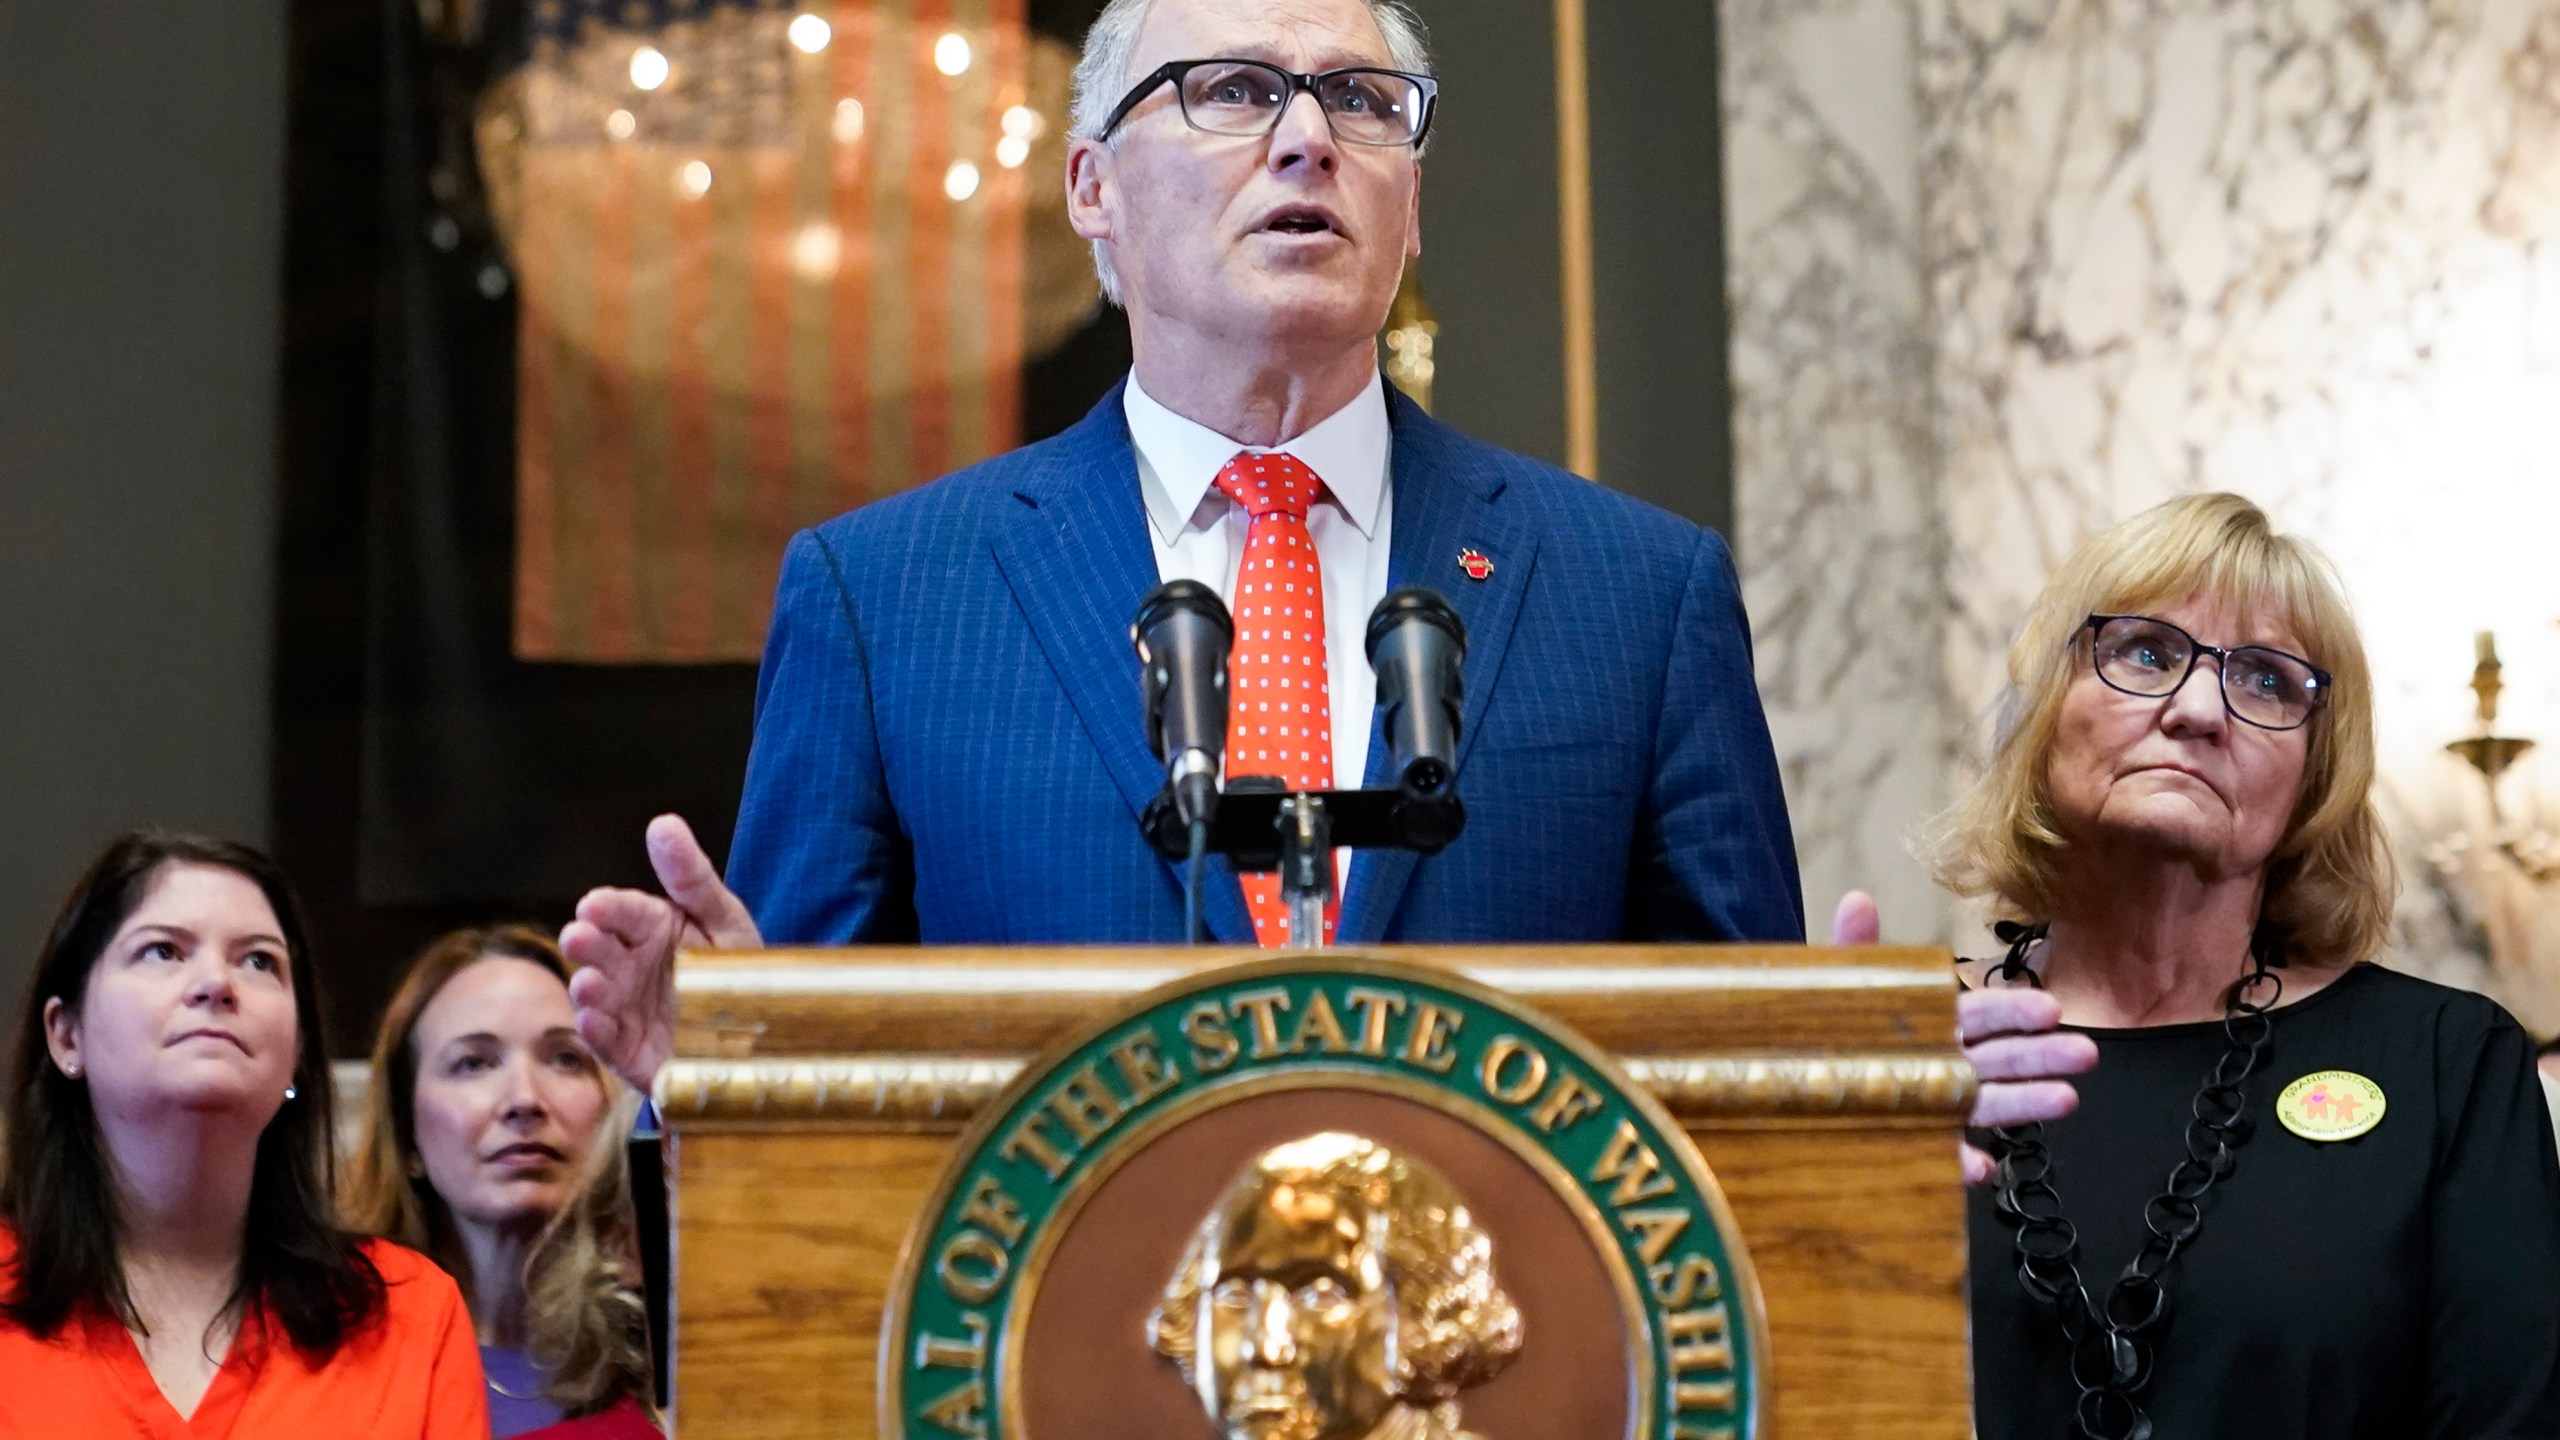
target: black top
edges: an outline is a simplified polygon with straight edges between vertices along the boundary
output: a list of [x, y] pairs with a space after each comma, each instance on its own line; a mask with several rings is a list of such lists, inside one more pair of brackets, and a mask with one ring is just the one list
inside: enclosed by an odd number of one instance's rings
[[[2237, 1149], [2236, 1170], [2207, 1197], [2201, 1233], [2167, 1271], [2170, 1310], [2147, 1400], [2157, 1440], [2488, 1440], [2560, 1436], [2560, 1161], [2526, 1033], [2489, 999], [2363, 964], [2299, 1003], [2274, 1010], [2272, 1039], [2245, 1092], [2254, 1134]], [[2079, 1270], [2097, 1301], [2138, 1249], [2142, 1208], [2181, 1157], [2190, 1102], [2227, 1042], [2218, 1022], [2093, 1031], [2100, 1063], [2079, 1081], [2080, 1111], [2045, 1128], [2063, 1211], [2080, 1235]], [[1979, 1440], [2067, 1440], [2076, 1395], [2054, 1312], [2020, 1290], [2010, 1228], [1999, 1221], [1987, 1188], [1970, 1200], [1970, 1242], [1977, 1423]], [[2359, 1139], [2317, 1144], [2285, 1130], [2274, 1114], [2276, 1093], [2304, 1073], [2347, 1069], [2377, 1082], [2387, 1105], [2382, 1123]]]

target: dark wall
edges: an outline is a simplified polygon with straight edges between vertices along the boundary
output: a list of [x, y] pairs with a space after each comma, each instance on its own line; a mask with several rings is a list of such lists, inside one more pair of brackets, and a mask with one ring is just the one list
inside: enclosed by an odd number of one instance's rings
[[[1601, 480], [1717, 529], [1731, 529], [1731, 480], [1721, 216], [1720, 127], [1713, 5], [1586, 1]], [[1414, 0], [1430, 32], [1444, 99], [1424, 166], [1424, 252], [1417, 275], [1440, 320], [1436, 412], [1470, 434], [1561, 465], [1566, 457], [1553, 0]]]
[[266, 832], [276, 366], [285, 16], [282, 0], [166, 5], [123, 0], [0, 4], [0, 685], [0, 1011], [11, 1018], [44, 923], [87, 855], [120, 827], [155, 821], [260, 841]]
[[1553, 44], [1550, 0], [1416, 0], [1427, 26], [1442, 97], [1423, 165], [1423, 252], [1415, 271], [1424, 297], [1437, 314], [1435, 414], [1477, 438], [1562, 466], [1566, 458]]
[[1722, 223], [1721, 126], [1714, 5], [1587, 0], [1595, 309], [1601, 480], [1731, 535], [1732, 513], [1730, 404]]

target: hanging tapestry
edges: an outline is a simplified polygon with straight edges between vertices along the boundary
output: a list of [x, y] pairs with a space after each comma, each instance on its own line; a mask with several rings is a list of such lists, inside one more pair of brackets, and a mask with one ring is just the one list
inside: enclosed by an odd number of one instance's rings
[[1071, 50], [1027, 25], [1024, 0], [847, 0], [789, 8], [735, 0], [535, 0], [526, 63], [487, 92], [474, 127], [483, 171], [519, 289], [513, 651], [526, 661], [672, 663], [753, 660], [760, 651], [782, 550], [793, 531], [1012, 447], [1021, 438], [1022, 366], [1082, 326], [1099, 300], [1084, 246], [1066, 228], [1061, 176]]

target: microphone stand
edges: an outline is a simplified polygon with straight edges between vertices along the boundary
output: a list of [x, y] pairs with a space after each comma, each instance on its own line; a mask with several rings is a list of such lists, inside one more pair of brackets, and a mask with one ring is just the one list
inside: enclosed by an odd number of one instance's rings
[[[1321, 946], [1325, 913], [1334, 893], [1333, 849], [1403, 849], [1433, 855], [1459, 836], [1465, 821], [1464, 803], [1447, 787], [1425, 792], [1408, 786], [1293, 792], [1272, 776], [1243, 776], [1230, 778], [1206, 829], [1205, 852], [1226, 855], [1239, 873], [1278, 872], [1289, 913], [1291, 946]], [[1151, 844], [1168, 862], [1194, 861], [1192, 889], [1199, 888], [1193, 826], [1184, 824], [1169, 785], [1148, 804], [1140, 824]]]
[[[1209, 940], [1200, 907], [1211, 822], [1217, 801], [1216, 762], [1201, 750], [1189, 750], [1173, 768], [1175, 773], [1155, 802], [1172, 806], [1173, 818], [1182, 826], [1185, 844], [1184, 927], [1185, 945], [1201, 945]], [[1186, 784], [1193, 790], [1188, 807], [1183, 803]], [[1182, 823], [1184, 813], [1193, 817]]]
[[1185, 896], [1185, 944], [1204, 945], [1209, 939], [1201, 912], [1200, 899], [1204, 884], [1209, 822], [1204, 818], [1187, 824], [1187, 854]]
[[1302, 792], [1286, 797], [1276, 823], [1280, 834], [1280, 883], [1289, 923], [1289, 942], [1292, 948], [1316, 948], [1324, 943], [1325, 913], [1333, 893], [1334, 867], [1331, 861], [1331, 824], [1323, 797]]

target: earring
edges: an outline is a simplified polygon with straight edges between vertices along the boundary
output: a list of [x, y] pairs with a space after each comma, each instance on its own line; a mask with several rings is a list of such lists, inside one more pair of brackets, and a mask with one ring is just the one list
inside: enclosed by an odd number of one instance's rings
[[77, 1061], [65, 1063], [62, 1068], [66, 1078], [77, 1079], [81, 1076], [81, 1068]]
[[284, 1099], [289, 1102], [297, 1098], [297, 1090], [293, 1085], [289, 1084], [286, 1088], [284, 1094]]

